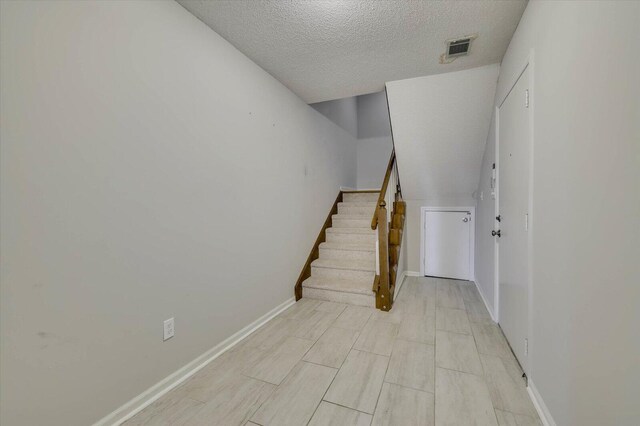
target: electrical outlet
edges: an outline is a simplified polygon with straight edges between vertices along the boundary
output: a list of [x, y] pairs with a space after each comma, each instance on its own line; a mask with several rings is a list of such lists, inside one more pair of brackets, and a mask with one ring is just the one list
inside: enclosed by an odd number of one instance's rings
[[164, 330], [163, 335], [163, 341], [165, 341], [173, 337], [175, 332], [174, 325], [174, 318], [170, 318], [170, 319], [165, 320], [163, 324], [164, 328], [162, 329]]

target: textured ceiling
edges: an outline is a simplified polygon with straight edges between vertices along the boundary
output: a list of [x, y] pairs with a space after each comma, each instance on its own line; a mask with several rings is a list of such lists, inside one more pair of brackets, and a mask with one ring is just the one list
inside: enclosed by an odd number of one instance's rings
[[499, 69], [497, 64], [463, 71], [386, 83], [395, 145], [404, 198], [410, 200], [433, 199], [469, 199], [477, 187], [485, 144], [490, 126]]
[[[187, 9], [263, 68], [309, 103], [317, 102], [382, 91], [385, 82], [470, 68], [500, 62], [526, 5], [525, 1], [507, 1], [327, 0], [214, 0], [177, 0]], [[439, 58], [445, 49], [445, 40], [477, 33], [469, 56], [459, 58], [449, 65], [439, 64]]]

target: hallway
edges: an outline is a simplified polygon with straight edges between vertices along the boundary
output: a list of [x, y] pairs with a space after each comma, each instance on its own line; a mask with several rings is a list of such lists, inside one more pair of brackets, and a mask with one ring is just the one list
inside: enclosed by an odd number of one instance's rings
[[500, 330], [492, 321], [473, 283], [440, 279], [407, 277], [392, 311], [388, 313], [369, 308], [303, 298], [175, 389], [126, 422], [126, 426], [143, 425], [432, 425], [476, 424], [481, 425], [541, 425], [521, 378], [521, 372]]

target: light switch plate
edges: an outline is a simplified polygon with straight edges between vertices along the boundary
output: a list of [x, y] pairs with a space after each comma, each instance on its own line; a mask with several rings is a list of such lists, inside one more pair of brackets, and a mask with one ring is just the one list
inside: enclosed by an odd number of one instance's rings
[[165, 341], [173, 337], [175, 332], [174, 325], [174, 318], [170, 318], [170, 319], [165, 320], [163, 324], [164, 325], [163, 332], [163, 341]]

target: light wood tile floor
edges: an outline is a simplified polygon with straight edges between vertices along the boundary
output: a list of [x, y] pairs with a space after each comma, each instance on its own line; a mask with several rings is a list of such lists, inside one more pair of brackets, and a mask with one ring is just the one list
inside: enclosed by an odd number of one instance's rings
[[493, 323], [473, 282], [429, 278], [407, 277], [390, 314], [374, 309], [304, 298], [201, 370], [181, 385], [126, 422], [125, 426], [142, 425], [283, 425], [400, 425], [541, 425], [521, 378], [521, 371], [499, 327]]

